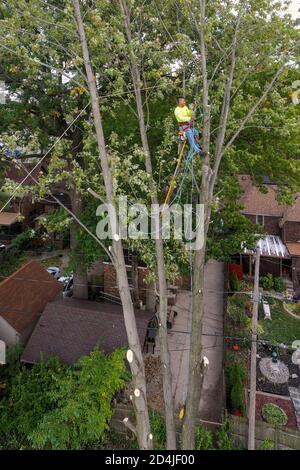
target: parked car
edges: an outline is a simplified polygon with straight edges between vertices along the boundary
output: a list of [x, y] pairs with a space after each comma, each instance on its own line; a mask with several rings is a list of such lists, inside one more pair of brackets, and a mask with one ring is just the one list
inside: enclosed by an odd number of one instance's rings
[[6, 245], [4, 245], [4, 244], [0, 242], [0, 252], [5, 251], [6, 247]]
[[73, 275], [72, 273], [68, 276], [62, 276], [57, 280], [62, 283], [63, 283], [63, 297], [72, 297], [73, 295]]
[[58, 267], [49, 267], [46, 269], [48, 273], [52, 275], [55, 279], [59, 280], [59, 279], [61, 275], [60, 271]]

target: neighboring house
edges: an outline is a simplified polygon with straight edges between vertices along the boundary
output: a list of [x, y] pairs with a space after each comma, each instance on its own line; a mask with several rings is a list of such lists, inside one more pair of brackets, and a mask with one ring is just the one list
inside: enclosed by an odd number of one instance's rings
[[4, 341], [8, 346], [12, 346], [16, 344], [20, 341], [25, 344], [45, 307], [49, 302], [61, 295], [62, 289], [62, 285], [58, 282], [37, 262], [33, 260], [28, 262], [6, 279], [0, 283], [0, 339]]
[[9, 244], [11, 240], [17, 236], [22, 230], [22, 224], [18, 221], [20, 214], [17, 212], [0, 212], [0, 241], [7, 245]]
[[[110, 353], [118, 348], [128, 346], [122, 307], [115, 304], [87, 301], [70, 298], [49, 303], [46, 307], [28, 342], [21, 359], [24, 363], [35, 363], [53, 356], [58, 356], [64, 363], [73, 364], [83, 356], [88, 355], [98, 344], [100, 350], [106, 353]], [[142, 348], [144, 347], [148, 334], [148, 325], [154, 314], [148, 311], [137, 310], [135, 314], [138, 333]]]
[[[22, 223], [19, 223], [18, 227], [19, 231], [28, 227], [34, 228], [38, 233], [40, 229], [40, 218], [47, 214], [55, 208], [57, 208], [57, 203], [49, 195], [49, 198], [39, 201], [33, 201], [30, 194], [27, 194], [20, 198], [16, 198], [10, 203], [9, 210], [13, 213], [17, 213], [22, 215]], [[20, 166], [11, 164], [8, 168], [4, 176], [17, 184], [21, 184], [28, 187], [33, 187], [42, 174], [47, 172], [46, 165], [42, 164], [34, 165], [34, 166], [26, 164], [27, 170], [32, 172], [32, 177]], [[65, 240], [65, 235], [60, 232], [55, 232], [50, 234], [48, 243], [58, 249], [62, 249], [66, 245]], [[70, 199], [61, 187], [54, 187], [52, 190], [55, 195], [65, 205], [70, 208]]]
[[[277, 197], [278, 190], [277, 186], [267, 181], [264, 184], [265, 192], [261, 192], [259, 188], [253, 184], [249, 175], [243, 175], [238, 178], [243, 192], [240, 202], [243, 207], [242, 213], [254, 223], [262, 225], [267, 235], [265, 239], [260, 241], [261, 247], [261, 274], [265, 274], [269, 272], [277, 276], [282, 276], [292, 280], [295, 289], [299, 288], [300, 276], [300, 193], [295, 195], [295, 203], [291, 206], [278, 204]], [[252, 253], [246, 250], [242, 255], [241, 263], [243, 263], [244, 271], [252, 274]]]

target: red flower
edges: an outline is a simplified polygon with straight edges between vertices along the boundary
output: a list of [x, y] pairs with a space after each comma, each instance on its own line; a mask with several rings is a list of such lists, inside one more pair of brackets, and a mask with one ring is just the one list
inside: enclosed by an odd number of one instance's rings
[[234, 352], [235, 351], [238, 351], [239, 349], [238, 345], [236, 343], [233, 347]]

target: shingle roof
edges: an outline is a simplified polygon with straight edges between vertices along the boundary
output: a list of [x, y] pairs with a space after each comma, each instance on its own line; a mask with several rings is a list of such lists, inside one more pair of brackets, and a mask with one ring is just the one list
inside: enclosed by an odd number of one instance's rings
[[269, 185], [265, 186], [266, 193], [261, 192], [259, 188], [253, 184], [249, 176], [244, 175], [239, 177], [239, 181], [242, 188], [244, 192], [240, 199], [240, 202], [243, 207], [242, 212], [246, 214], [255, 214], [282, 217], [284, 212], [285, 206], [279, 205], [276, 199], [277, 187], [274, 185]]
[[0, 225], [5, 226], [10, 226], [14, 224], [14, 223], [18, 221], [19, 213], [9, 212], [1, 212], [0, 215]]
[[253, 183], [249, 175], [241, 175], [239, 178], [239, 182], [244, 194], [240, 197], [240, 202], [243, 207], [242, 212], [246, 214], [273, 216], [283, 218], [283, 222], [288, 221], [293, 221], [300, 222], [300, 193], [296, 193], [295, 198], [295, 202], [292, 206], [286, 205], [281, 205], [277, 202], [276, 198], [278, 190], [277, 186], [273, 184], [269, 184], [265, 185], [266, 193], [261, 192], [259, 188], [253, 184]]
[[53, 278], [38, 262], [31, 260], [25, 264], [9, 277], [0, 283], [0, 316], [4, 318], [18, 333], [22, 334], [30, 324], [34, 322], [43, 311], [48, 302], [52, 301], [62, 290], [62, 285]]
[[[22, 355], [22, 361], [29, 363], [35, 363], [40, 361], [42, 356], [45, 360], [51, 356], [57, 356], [65, 363], [73, 364], [81, 357], [90, 353], [97, 344], [104, 353], [110, 353], [117, 348], [128, 346], [123, 316], [122, 307], [115, 304], [84, 301], [71, 298], [66, 299], [49, 303], [45, 309]], [[150, 312], [137, 310], [136, 315], [136, 320], [139, 337], [142, 346], [145, 340], [148, 324], [154, 313]]]

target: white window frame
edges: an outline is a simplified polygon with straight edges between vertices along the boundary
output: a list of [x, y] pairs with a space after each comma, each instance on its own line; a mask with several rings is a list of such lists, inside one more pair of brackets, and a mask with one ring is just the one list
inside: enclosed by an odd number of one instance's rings
[[[262, 214], [256, 214], [256, 224], [263, 226], [265, 225], [265, 216]], [[260, 216], [262, 219], [262, 223], [259, 222], [258, 219]]]

